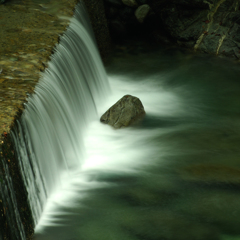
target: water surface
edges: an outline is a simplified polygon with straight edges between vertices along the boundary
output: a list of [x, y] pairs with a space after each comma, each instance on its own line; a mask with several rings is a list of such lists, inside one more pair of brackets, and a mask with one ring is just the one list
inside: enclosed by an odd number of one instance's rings
[[[240, 141], [240, 72], [238, 63], [212, 56], [193, 53], [169, 47], [162, 48], [135, 43], [134, 45], [118, 46], [107, 66], [108, 75], [112, 91], [104, 106], [98, 106], [98, 117], [91, 123], [85, 138], [86, 159], [82, 168], [67, 176], [61, 190], [52, 196], [47, 205], [36, 231], [35, 239], [40, 240], [203, 240], [240, 240], [240, 153], [239, 149]], [[146, 110], [146, 117], [140, 122], [132, 127], [116, 130], [99, 122], [100, 116], [112, 105], [125, 94], [130, 94], [140, 98]]]

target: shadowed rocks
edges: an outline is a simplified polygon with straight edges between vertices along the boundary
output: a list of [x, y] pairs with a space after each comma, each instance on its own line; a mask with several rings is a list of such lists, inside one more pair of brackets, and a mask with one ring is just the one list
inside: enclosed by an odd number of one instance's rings
[[156, 43], [167, 44], [173, 43], [197, 51], [218, 55], [222, 55], [240, 60], [240, 4], [239, 0], [211, 0], [207, 1], [201, 0], [116, 0], [103, 0], [107, 3], [105, 5], [111, 36], [117, 41], [125, 39], [129, 36], [136, 36], [156, 42]]

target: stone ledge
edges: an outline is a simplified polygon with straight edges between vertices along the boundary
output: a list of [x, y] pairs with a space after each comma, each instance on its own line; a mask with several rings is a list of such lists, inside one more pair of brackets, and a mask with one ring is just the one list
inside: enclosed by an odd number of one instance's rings
[[0, 37], [0, 96], [0, 140], [3, 139], [2, 133], [9, 133], [12, 124], [18, 109], [23, 110], [23, 104], [26, 100], [27, 94], [31, 94], [40, 76], [40, 72], [44, 70], [56, 44], [59, 39], [59, 35], [63, 33], [68, 25], [70, 17], [73, 15], [73, 10], [78, 0], [72, 0], [68, 1], [60, 0], [57, 5], [52, 2], [48, 5], [40, 4], [30, 4], [30, 1], [24, 1], [23, 5], [7, 3], [0, 6], [0, 35], [4, 37]]

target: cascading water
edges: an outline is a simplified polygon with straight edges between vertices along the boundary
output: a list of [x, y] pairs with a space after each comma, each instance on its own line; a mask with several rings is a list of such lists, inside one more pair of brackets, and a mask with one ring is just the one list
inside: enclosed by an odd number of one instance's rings
[[[86, 36], [86, 22], [82, 17], [80, 25], [76, 20], [84, 15], [83, 10], [80, 5], [76, 15], [56, 51], [48, 71], [44, 73], [34, 95], [30, 98], [22, 118], [13, 134], [21, 164], [24, 181], [29, 194], [29, 199], [36, 222], [34, 240], [139, 240], [146, 239], [157, 240], [161, 239], [178, 240], [219, 240], [240, 239], [240, 204], [239, 180], [240, 166], [239, 158], [240, 128], [239, 120], [240, 112], [240, 99], [239, 66], [219, 58], [191, 53], [175, 48], [163, 46], [158, 49], [134, 42], [128, 46], [116, 48], [116, 54], [107, 68], [112, 94], [104, 104], [97, 104], [108, 89], [105, 73], [90, 36]], [[103, 112], [125, 94], [130, 94], [140, 98], [147, 113], [144, 119], [134, 126], [116, 131], [108, 126], [101, 124], [95, 110], [95, 103], [99, 113]], [[92, 118], [85, 135], [84, 130]], [[86, 159], [83, 164], [84, 154], [84, 148], [86, 152]], [[62, 188], [57, 188], [62, 182]], [[21, 231], [21, 225], [16, 230]], [[14, 194], [7, 195], [13, 198]]]
[[61, 184], [61, 176], [69, 174], [80, 167], [84, 157], [84, 150], [83, 146], [82, 135], [88, 123], [96, 114], [96, 110], [95, 105], [101, 101], [109, 90], [109, 87], [105, 71], [100, 58], [86, 12], [82, 2], [76, 8], [75, 13], [65, 34], [61, 37], [60, 44], [56, 46], [55, 52], [52, 57], [48, 68], [42, 75], [33, 95], [28, 98], [25, 111], [11, 135], [13, 139], [19, 159], [21, 171], [28, 194], [28, 198], [34, 220], [36, 225], [42, 212], [47, 199]]
[[[24, 228], [23, 224], [21, 220], [17, 203], [17, 199], [14, 190], [11, 176], [10, 175], [8, 166], [3, 160], [2, 162], [3, 166], [5, 170], [5, 177], [6, 181], [4, 185], [0, 183], [0, 192], [4, 202], [8, 203], [6, 208], [8, 209], [8, 213], [10, 213], [5, 216], [8, 218], [8, 223], [11, 227], [12, 230], [10, 234], [12, 239], [18, 239], [22, 240], [26, 239]], [[1, 234], [3, 233], [0, 233], [0, 240], [4, 239], [3, 238]]]

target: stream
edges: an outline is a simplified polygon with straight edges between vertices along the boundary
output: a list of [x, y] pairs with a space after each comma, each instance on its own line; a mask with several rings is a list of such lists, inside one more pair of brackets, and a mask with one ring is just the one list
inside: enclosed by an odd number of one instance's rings
[[[112, 56], [106, 65], [111, 91], [105, 103], [97, 107], [98, 115], [90, 124], [84, 137], [85, 159], [81, 168], [75, 170], [72, 175], [66, 175], [61, 189], [54, 193], [48, 201], [42, 216], [37, 226], [34, 239], [39, 240], [203, 240], [235, 240], [240, 239], [240, 123], [240, 69], [238, 63], [229, 60], [167, 46], [157, 47], [137, 42], [117, 46]], [[125, 94], [136, 96], [142, 101], [146, 114], [143, 120], [128, 128], [116, 130], [107, 125], [100, 123], [99, 119], [104, 112]]]

